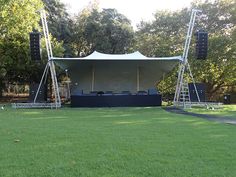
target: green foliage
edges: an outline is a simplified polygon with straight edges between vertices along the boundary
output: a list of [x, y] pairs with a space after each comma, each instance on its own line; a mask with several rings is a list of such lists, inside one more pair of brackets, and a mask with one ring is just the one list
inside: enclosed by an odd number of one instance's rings
[[[190, 9], [195, 8], [203, 10], [203, 13], [197, 18], [195, 28], [196, 30], [202, 28], [208, 32], [209, 32], [209, 48], [207, 60], [203, 61], [194, 59], [194, 51], [195, 47], [193, 38], [189, 55], [189, 59], [193, 74], [197, 82], [202, 82], [206, 83], [208, 96], [211, 99], [216, 99], [219, 92], [226, 92], [228, 89], [236, 84], [236, 70], [235, 37], [236, 32], [235, 27], [236, 22], [235, 17], [235, 9], [236, 5], [234, 0], [218, 0], [214, 2], [205, 1], [207, 2], [197, 1], [188, 9], [184, 9], [180, 11], [173, 12], [163, 11], [158, 11], [154, 16], [155, 18], [153, 22], [148, 23], [142, 22], [140, 25], [136, 34], [136, 48], [146, 55], [151, 56], [165, 56], [182, 55], [184, 41], [187, 31], [187, 26], [190, 16]], [[166, 79], [159, 83], [158, 87], [164, 94], [169, 93], [173, 93], [177, 78], [176, 77], [177, 69], [167, 76]]]
[[76, 56], [83, 56], [87, 55], [91, 53], [91, 47], [87, 40], [85, 36], [85, 29], [87, 24], [87, 20], [93, 11], [94, 11], [99, 8], [98, 7], [97, 4], [94, 3], [89, 5], [80, 12], [79, 13], [78, 15], [74, 16], [74, 19], [71, 24], [73, 33], [71, 47], [72, 45], [73, 50], [73, 54]]
[[[236, 26], [235, 28], [236, 19], [235, 0], [220, 0], [203, 2], [199, 0], [192, 3], [191, 7], [174, 12], [166, 11], [157, 11], [154, 15], [154, 21], [150, 22], [141, 22], [135, 34], [130, 22], [126, 17], [118, 12], [114, 9], [107, 9], [99, 10], [97, 1], [90, 4], [77, 15], [72, 17], [67, 13], [65, 5], [58, 0], [33, 0], [29, 1], [17, 0], [1, 0], [0, 5], [0, 91], [4, 81], [13, 82], [17, 81], [24, 82], [39, 80], [42, 70], [47, 59], [44, 42], [42, 39], [42, 50], [43, 61], [39, 63], [31, 62], [29, 56], [29, 33], [34, 29], [41, 31], [39, 14], [37, 11], [44, 6], [48, 13], [49, 30], [52, 34], [53, 53], [57, 56], [82, 56], [87, 55], [96, 50], [105, 53], [126, 53], [137, 50], [147, 56], [154, 57], [181, 55], [183, 51], [183, 46], [190, 16], [190, 9], [195, 8], [203, 10], [203, 12], [196, 20], [196, 29], [204, 29], [209, 32], [209, 54], [206, 61], [198, 61], [194, 59], [194, 41], [190, 48], [189, 59], [196, 82], [206, 82], [208, 95], [210, 99], [215, 99], [217, 94], [221, 92], [228, 92], [234, 89], [236, 82]], [[165, 76], [165, 79], [158, 84], [159, 90], [164, 94], [169, 94], [174, 92], [176, 81], [177, 67], [172, 72]]]
[[34, 29], [39, 29], [38, 20], [39, 22], [39, 15], [36, 11], [42, 7], [41, 1], [37, 0], [32, 0], [31, 2], [27, 1], [17, 0], [12, 1], [6, 1], [1, 8], [0, 13], [0, 22], [1, 20], [0, 29], [0, 69], [3, 70], [5, 74], [1, 74], [1, 81], [5, 80], [12, 81], [12, 80], [25, 81], [25, 74], [29, 75], [30, 72], [28, 68], [30, 62], [29, 59], [29, 33]]
[[[189, 19], [189, 9], [184, 9], [178, 12], [162, 11], [157, 11], [154, 16], [155, 18], [153, 22], [143, 22], [138, 26], [138, 30], [136, 33], [136, 39], [135, 48], [145, 55], [152, 57], [160, 57], [173, 56], [182, 55], [183, 47], [187, 26]], [[158, 90], [165, 95], [168, 95], [174, 92], [175, 87], [177, 78], [177, 66], [172, 72], [165, 76], [165, 79], [158, 83]]]
[[183, 10], [178, 12], [162, 11], [157, 11], [154, 16], [155, 18], [153, 22], [143, 22], [138, 26], [138, 30], [136, 33], [136, 48], [144, 54], [150, 56], [165, 56], [178, 55], [182, 54], [182, 49], [184, 41], [185, 33], [189, 19], [188, 20], [189, 15], [187, 9], [183, 9]]
[[100, 12], [96, 7], [90, 7], [82, 11], [76, 18], [75, 26], [74, 28], [78, 30], [75, 34], [74, 42], [77, 55], [78, 55], [82, 52], [86, 55], [96, 50], [100, 52], [113, 54], [118, 53], [125, 53], [130, 49], [133, 38], [134, 33], [130, 21], [123, 15], [119, 13], [114, 9], [104, 9]]
[[192, 61], [193, 71], [195, 76], [198, 81], [207, 83], [207, 89], [208, 95], [210, 99], [216, 99], [220, 92], [227, 92], [230, 88], [236, 84], [236, 58], [234, 45], [235, 47], [234, 32], [236, 23], [235, 18], [235, 14], [232, 13], [236, 6], [236, 1], [232, 0], [219, 0], [213, 3], [197, 3], [193, 6], [203, 10], [204, 15], [200, 16], [199, 21], [200, 27], [204, 27], [209, 33], [209, 44], [208, 57], [206, 61]]
[[[0, 25], [0, 67], [1, 73], [0, 78], [1, 82], [5, 81], [10, 82], [29, 82], [34, 81], [38, 82], [41, 76], [42, 71], [44, 67], [45, 61], [47, 61], [47, 57], [45, 55], [45, 45], [42, 41], [43, 55], [43, 62], [36, 63], [30, 60], [29, 41], [29, 33], [34, 29], [42, 30], [39, 25], [40, 17], [38, 10], [44, 6], [40, 0], [27, 1], [17, 0], [12, 1], [6, 1], [2, 7], [0, 11], [1, 24]], [[53, 45], [55, 46], [54, 51], [59, 55], [63, 49], [61, 44], [54, 40], [52, 40]]]
[[130, 21], [123, 15], [118, 13], [115, 9], [103, 9], [102, 13], [93, 12], [89, 19], [88, 18], [88, 23], [85, 29], [85, 33], [86, 37], [89, 42], [89, 43], [93, 44], [92, 49], [106, 53], [113, 53], [111, 54], [120, 53], [126, 53], [131, 42], [133, 35], [133, 29], [132, 29]]
[[68, 13], [67, 13], [65, 4], [61, 3], [60, 0], [43, 0], [45, 8], [48, 14], [48, 24], [49, 30], [53, 37], [57, 39], [58, 41], [63, 42], [63, 46], [65, 49], [65, 55], [70, 55], [72, 54], [72, 50], [70, 46], [72, 41], [72, 20]]

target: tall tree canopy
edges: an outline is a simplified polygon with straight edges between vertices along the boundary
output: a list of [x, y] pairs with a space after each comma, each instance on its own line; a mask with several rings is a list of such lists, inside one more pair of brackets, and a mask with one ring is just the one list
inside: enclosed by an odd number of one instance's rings
[[[184, 9], [180, 11], [173, 12], [163, 11], [158, 11], [155, 15], [155, 19], [153, 22], [149, 23], [142, 22], [140, 25], [136, 34], [136, 48], [138, 49], [147, 55], [152, 56], [166, 56], [182, 54], [184, 41], [190, 16], [190, 9], [195, 8], [201, 9], [203, 12], [197, 19], [195, 27], [196, 30], [202, 28], [209, 32], [209, 52], [207, 60], [203, 61], [194, 59], [194, 40], [193, 38], [189, 58], [196, 81], [206, 83], [208, 95], [210, 99], [216, 98], [216, 92], [226, 92], [229, 87], [236, 84], [236, 75], [235, 40], [234, 41], [235, 33], [235, 9], [236, 5], [234, 0], [218, 0], [214, 2], [205, 1], [207, 2], [196, 2], [188, 9]], [[177, 80], [176, 75], [177, 69], [159, 84], [159, 88], [165, 93], [165, 92], [169, 93], [174, 92], [176, 81]]]
[[[38, 9], [42, 8], [43, 4], [38, 0], [32, 0], [31, 2], [27, 1], [15, 0], [13, 1], [6, 1], [1, 5], [0, 14], [0, 62], [1, 76], [6, 79], [6, 77], [10, 80], [22, 80], [26, 79], [29, 74], [29, 48], [29, 32], [31, 32], [33, 28], [35, 29], [39, 29], [39, 16], [37, 13]], [[1, 81], [5, 80], [2, 77]]]
[[229, 92], [236, 83], [236, 54], [234, 46], [236, 41], [233, 38], [236, 22], [235, 18], [235, 14], [236, 0], [218, 0], [213, 3], [205, 2], [207, 3], [196, 3], [192, 6], [203, 10], [204, 14], [205, 15], [201, 15], [197, 22], [198, 24], [209, 32], [209, 44], [208, 57], [206, 61], [202, 61], [192, 60], [193, 71], [198, 81], [203, 82], [207, 84], [207, 90], [210, 98], [215, 98], [221, 92]]
[[[41, 31], [40, 22], [40, 16], [38, 10], [43, 7], [42, 1], [38, 0], [25, 1], [19, 0], [15, 0], [13, 1], [1, 1], [0, 12], [0, 69], [1, 73], [0, 76], [0, 88], [3, 84], [3, 81], [14, 82], [14, 81], [23, 82], [28, 82], [32, 81], [39, 80], [43, 67], [42, 63], [36, 63], [31, 61], [29, 55], [30, 52], [29, 47], [29, 33], [34, 29]], [[56, 52], [62, 52], [61, 44], [54, 40], [53, 40], [53, 45], [57, 48]], [[43, 51], [44, 56], [45, 51]], [[44, 45], [44, 42], [41, 44]]]
[[[75, 38], [74, 36], [77, 52], [78, 54], [83, 53], [86, 55], [96, 50], [100, 52], [113, 54], [118, 53], [124, 53], [128, 52], [128, 51], [131, 46], [134, 35], [133, 29], [129, 20], [123, 15], [119, 13], [114, 9], [104, 9], [100, 12], [96, 7], [92, 6], [92, 8], [86, 9], [79, 14], [76, 18], [75, 24], [74, 28], [78, 30], [75, 30]], [[82, 49], [80, 44], [84, 44]]]
[[[32, 62], [29, 57], [29, 33], [34, 29], [41, 30], [39, 13], [37, 11], [43, 7], [47, 10], [49, 16], [48, 20], [50, 33], [52, 34], [53, 50], [58, 55], [68, 55], [81, 56], [90, 54], [95, 50], [105, 53], [115, 54], [126, 53], [137, 50], [148, 56], [164, 56], [181, 55], [183, 51], [183, 47], [190, 17], [191, 9], [196, 8], [203, 10], [203, 13], [197, 18], [195, 28], [196, 30], [202, 28], [209, 32], [209, 52], [207, 60], [203, 61], [194, 59], [194, 39], [191, 45], [189, 59], [196, 81], [206, 83], [209, 97], [214, 98], [217, 93], [231, 91], [234, 87], [236, 83], [236, 7], [236, 0], [219, 0], [202, 2], [201, 0], [194, 1], [190, 8], [186, 8], [175, 12], [165, 11], [156, 11], [153, 22], [141, 22], [135, 34], [130, 22], [126, 17], [114, 9], [107, 9], [99, 10], [97, 1], [89, 5], [75, 16], [70, 16], [66, 11], [65, 5], [58, 0], [33, 0], [29, 1], [17, 0], [2, 0], [0, 3], [0, 85], [1, 88], [3, 81], [21, 81], [26, 82], [39, 79], [43, 65]], [[175, 88], [176, 80], [177, 68], [158, 84], [159, 89], [164, 93], [173, 93]], [[45, 49], [42, 54], [45, 56]], [[43, 40], [42, 45], [45, 45]]]
[[72, 50], [70, 46], [72, 41], [72, 21], [71, 17], [67, 12], [65, 4], [64, 4], [59, 0], [42, 0], [44, 4], [45, 10], [47, 11], [48, 17], [48, 24], [49, 30], [53, 37], [55, 37], [58, 41], [62, 42], [63, 40], [63, 46], [65, 50], [65, 55], [71, 55], [72, 53], [71, 49]]

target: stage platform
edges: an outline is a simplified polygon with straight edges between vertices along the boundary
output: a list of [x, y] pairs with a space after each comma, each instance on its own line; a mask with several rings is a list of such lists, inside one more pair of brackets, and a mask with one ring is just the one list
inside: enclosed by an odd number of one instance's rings
[[85, 95], [72, 95], [71, 98], [71, 107], [140, 107], [157, 106], [161, 106], [162, 98], [160, 94], [150, 95], [127, 95], [121, 94], [109, 95], [103, 94], [105, 95], [89, 95], [83, 94]]

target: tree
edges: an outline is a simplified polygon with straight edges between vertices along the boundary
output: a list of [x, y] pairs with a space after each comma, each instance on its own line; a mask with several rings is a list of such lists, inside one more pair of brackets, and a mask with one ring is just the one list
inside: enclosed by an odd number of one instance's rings
[[178, 55], [182, 54], [183, 44], [187, 26], [189, 19], [188, 17], [189, 13], [189, 9], [184, 9], [178, 12], [164, 11], [157, 11], [154, 17], [154, 22], [144, 22], [142, 21], [138, 27], [138, 31], [136, 33], [136, 43], [135, 47], [140, 51], [146, 55], [151, 56], [163, 56]]
[[[216, 99], [216, 93], [222, 92], [226, 92], [229, 85], [230, 86], [235, 85], [236, 74], [235, 69], [236, 64], [234, 48], [235, 44], [234, 40], [235, 20], [235, 14], [233, 12], [236, 6], [235, 1], [231, 0], [218, 0], [214, 2], [196, 2], [188, 9], [184, 9], [180, 11], [172, 12], [168, 12], [158, 11], [155, 15], [155, 20], [150, 23], [141, 23], [138, 30], [136, 40], [136, 47], [145, 54], [151, 56], [166, 56], [182, 54], [184, 41], [190, 16], [190, 9], [195, 8], [203, 10], [202, 15], [197, 19], [195, 29], [200, 29], [202, 28], [209, 32], [209, 54], [207, 60], [203, 61], [194, 59], [194, 38], [192, 42], [189, 55], [189, 61], [196, 81], [206, 83], [208, 96], [211, 99]], [[173, 93], [175, 89], [177, 69], [175, 69], [166, 79], [160, 82], [158, 86], [163, 93]]]
[[96, 7], [93, 7], [83, 11], [76, 17], [75, 28], [80, 30], [78, 31], [75, 30], [75, 35], [76, 35], [74, 43], [76, 44], [77, 54], [85, 53], [85, 55], [89, 54], [95, 50], [100, 52], [113, 54], [116, 53], [125, 53], [129, 51], [134, 35], [133, 29], [129, 20], [123, 15], [119, 13], [114, 9], [104, 9], [100, 12]]
[[26, 66], [29, 62], [28, 58], [29, 38], [28, 36], [30, 31], [34, 28], [39, 30], [38, 20], [39, 22], [39, 16], [36, 11], [42, 7], [42, 3], [38, 0], [32, 0], [31, 2], [25, 1], [16, 0], [14, 1], [6, 1], [2, 2], [0, 12], [0, 18], [1, 22], [0, 27], [0, 69], [2, 72], [0, 80], [0, 87], [3, 87], [3, 81], [7, 79], [11, 80], [12, 79], [20, 79], [21, 77], [19, 73], [26, 70]]
[[91, 46], [88, 42], [85, 35], [85, 29], [87, 24], [87, 20], [93, 11], [98, 10], [98, 3], [96, 2], [92, 2], [94, 3], [91, 3], [75, 16], [74, 15], [74, 20], [72, 20], [72, 25], [71, 23], [72, 31], [72, 42], [71, 44], [73, 51], [74, 56], [83, 56], [87, 55], [91, 53]]
[[[0, 77], [0, 91], [4, 85], [4, 82], [23, 82], [38, 81], [44, 66], [44, 64], [47, 58], [42, 58], [44, 59], [41, 63], [36, 63], [30, 60], [29, 53], [29, 33], [34, 29], [41, 31], [41, 27], [39, 26], [40, 16], [38, 12], [43, 6], [42, 2], [39, 0], [24, 1], [18, 0], [12, 1], [7, 1], [1, 6], [0, 11], [0, 18], [1, 22], [0, 27], [0, 68], [1, 72]], [[53, 40], [54, 45], [62, 50], [61, 44]]]
[[67, 13], [65, 4], [64, 4], [58, 0], [43, 0], [44, 5], [46, 10], [48, 14], [48, 24], [49, 30], [53, 37], [55, 37], [59, 42], [63, 42], [63, 47], [65, 48], [65, 52], [64, 55], [72, 55], [71, 43], [72, 41], [72, 20], [69, 14]]
[[[147, 56], [152, 57], [162, 57], [182, 55], [187, 26], [189, 19], [189, 13], [190, 13], [188, 9], [183, 9], [180, 11], [175, 12], [167, 11], [157, 11], [154, 17], [154, 21], [150, 22], [141, 22], [135, 35], [135, 44], [134, 48], [142, 53]], [[165, 79], [158, 83], [158, 88], [164, 95], [169, 94], [174, 92], [176, 83], [177, 67], [172, 72], [165, 76]]]
[[207, 60], [203, 62], [194, 60], [192, 60], [193, 71], [195, 76], [198, 81], [206, 83], [208, 96], [211, 99], [216, 99], [218, 95], [222, 92], [224, 93], [228, 91], [228, 88], [236, 84], [236, 60], [235, 52], [234, 48], [235, 42], [233, 38], [234, 27], [236, 23], [235, 18], [235, 14], [231, 12], [235, 11], [236, 1], [232, 0], [218, 0], [213, 3], [209, 2], [201, 3], [196, 3], [192, 6], [203, 10], [204, 14], [200, 16], [198, 24], [209, 32], [209, 47], [208, 56]]

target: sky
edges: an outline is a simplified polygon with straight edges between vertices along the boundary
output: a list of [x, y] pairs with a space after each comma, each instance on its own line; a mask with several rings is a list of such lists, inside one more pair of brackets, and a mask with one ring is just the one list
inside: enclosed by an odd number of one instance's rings
[[[132, 24], [134, 27], [142, 20], [147, 21], [151, 21], [156, 10], [177, 10], [185, 7], [189, 7], [192, 0], [98, 0], [101, 9], [104, 8], [114, 8], [118, 10], [118, 12], [124, 15], [129, 19], [131, 20]], [[65, 3], [67, 6], [68, 11], [72, 13], [77, 13], [81, 10], [88, 5], [91, 0], [61, 0], [61, 2]]]

